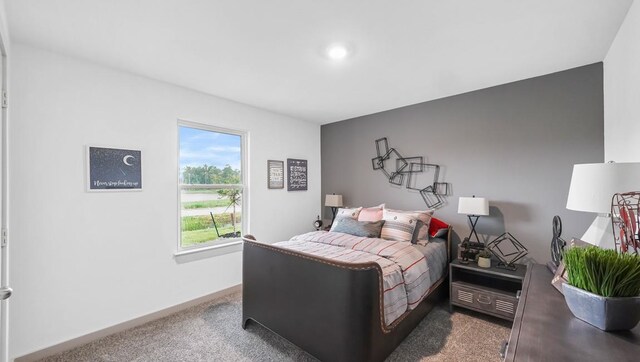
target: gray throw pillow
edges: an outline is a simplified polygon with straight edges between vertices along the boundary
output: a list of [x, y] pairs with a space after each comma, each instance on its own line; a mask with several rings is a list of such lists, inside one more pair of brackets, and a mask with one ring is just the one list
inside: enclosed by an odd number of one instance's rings
[[340, 232], [356, 236], [365, 237], [376, 238], [380, 237], [381, 230], [384, 223], [384, 220], [373, 222], [363, 221], [359, 221], [349, 218], [340, 218], [342, 219], [336, 220], [337, 224], [331, 231], [336, 232]]

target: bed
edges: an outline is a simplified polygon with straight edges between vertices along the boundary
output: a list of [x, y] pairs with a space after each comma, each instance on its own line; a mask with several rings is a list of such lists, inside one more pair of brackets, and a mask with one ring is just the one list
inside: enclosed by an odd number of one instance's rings
[[[403, 312], [396, 318], [385, 314], [388, 288], [388, 271], [374, 261], [358, 262], [315, 255], [303, 247], [293, 245], [297, 240], [272, 244], [264, 243], [248, 237], [244, 237], [243, 260], [243, 306], [242, 327], [246, 328], [248, 321], [254, 321], [286, 339], [322, 361], [383, 361], [417, 325], [431, 309], [447, 295], [448, 263], [451, 257], [451, 229], [447, 228], [446, 234], [440, 238], [434, 238], [424, 247], [415, 247], [428, 261], [431, 253], [441, 253], [441, 265], [428, 265], [432, 279], [415, 305]], [[323, 235], [311, 233], [304, 237], [321, 239]]]

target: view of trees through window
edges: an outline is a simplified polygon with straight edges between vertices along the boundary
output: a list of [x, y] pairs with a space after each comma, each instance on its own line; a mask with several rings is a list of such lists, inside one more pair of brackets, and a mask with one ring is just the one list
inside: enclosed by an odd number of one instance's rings
[[192, 247], [201, 244], [221, 240], [238, 238], [242, 231], [243, 182], [242, 175], [242, 136], [238, 135], [184, 126], [180, 126], [180, 169], [179, 173], [181, 214], [181, 247]]

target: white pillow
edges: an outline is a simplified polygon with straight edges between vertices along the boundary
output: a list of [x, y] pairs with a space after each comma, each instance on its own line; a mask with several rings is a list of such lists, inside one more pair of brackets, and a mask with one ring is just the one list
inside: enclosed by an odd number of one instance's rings
[[429, 240], [429, 229], [431, 220], [434, 210], [414, 211], [405, 211], [401, 210], [385, 209], [385, 212], [389, 211], [390, 212], [398, 213], [408, 215], [418, 220], [419, 220], [415, 233], [411, 240], [412, 243], [423, 245], [427, 244]]
[[412, 242], [414, 232], [419, 220], [413, 215], [400, 212], [395, 212], [385, 208], [383, 217], [384, 223], [381, 232], [381, 238], [389, 240]]

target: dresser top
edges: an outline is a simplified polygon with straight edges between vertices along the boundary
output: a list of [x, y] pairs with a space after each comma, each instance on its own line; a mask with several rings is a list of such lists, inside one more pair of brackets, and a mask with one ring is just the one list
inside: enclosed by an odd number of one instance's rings
[[521, 298], [515, 318], [507, 353], [506, 361], [603, 361], [607, 360], [616, 361], [638, 360], [640, 353], [640, 325], [635, 327], [632, 331], [610, 332], [605, 332], [581, 320], [575, 318], [567, 306], [563, 295], [550, 284], [553, 275], [545, 265], [530, 265], [530, 272], [525, 279]]

